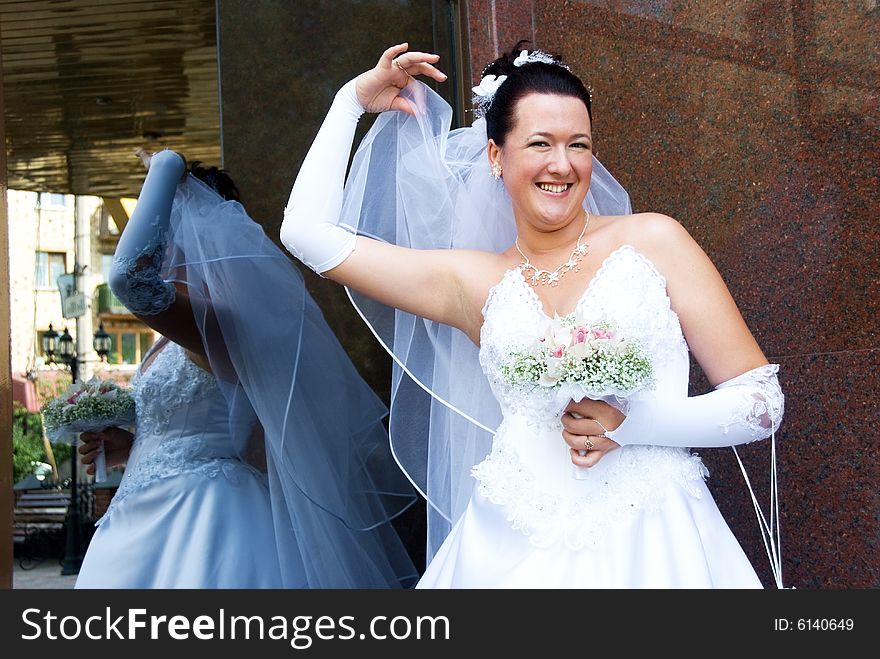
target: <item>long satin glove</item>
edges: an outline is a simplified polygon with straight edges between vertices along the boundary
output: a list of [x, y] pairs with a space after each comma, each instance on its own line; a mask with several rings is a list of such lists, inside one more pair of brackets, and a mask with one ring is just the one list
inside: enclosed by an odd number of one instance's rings
[[713, 447], [734, 446], [766, 438], [778, 429], [784, 412], [784, 397], [777, 379], [778, 364], [768, 364], [749, 371], [718, 385], [715, 391], [699, 396], [674, 399], [655, 399], [632, 402], [625, 419], [618, 428], [604, 434], [622, 446], [633, 444], [692, 447]]
[[185, 163], [180, 155], [170, 150], [164, 150], [152, 156], [147, 175], [134, 211], [119, 240], [113, 261], [113, 268], [108, 278], [110, 287], [126, 308], [135, 314], [145, 316], [158, 314], [168, 309], [175, 301], [176, 291], [173, 285], [161, 278], [160, 273], [165, 254], [166, 238], [176, 188], [185, 170]]
[[293, 255], [314, 271], [320, 274], [337, 266], [349, 256], [355, 247], [356, 235], [338, 225], [342, 208], [345, 173], [358, 120], [364, 111], [357, 98], [355, 80], [351, 80], [338, 91], [323, 123], [297, 175], [284, 215], [280, 235], [282, 243]]

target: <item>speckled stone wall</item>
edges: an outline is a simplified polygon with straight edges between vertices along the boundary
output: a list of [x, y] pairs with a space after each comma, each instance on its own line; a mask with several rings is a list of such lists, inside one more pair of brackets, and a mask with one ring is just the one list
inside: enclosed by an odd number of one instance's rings
[[[673, 0], [469, 0], [467, 6], [472, 71], [477, 79], [484, 64], [520, 39], [530, 39], [538, 47], [561, 54], [594, 89], [594, 133], [597, 155], [629, 190], [635, 210], [664, 212], [679, 220], [713, 259], [770, 362], [780, 363], [780, 380], [786, 395], [786, 415], [777, 440], [785, 581], [799, 588], [864, 588], [880, 586], [880, 487], [877, 399], [880, 395], [878, 335], [878, 210], [880, 206], [878, 125], [880, 85], [880, 11], [875, 3], [810, 0], [677, 1]], [[767, 586], [772, 582], [753, 510], [731, 449], [701, 450], [712, 476], [708, 481], [720, 508]], [[768, 502], [769, 441], [739, 449], [762, 503]], [[695, 366], [692, 394], [710, 389]]]
[[[287, 0], [260, 0], [253, 2], [222, 0], [218, 3], [219, 55], [224, 166], [236, 180], [246, 207], [273, 240], [280, 243], [278, 236], [284, 208], [299, 167], [337, 90], [351, 78], [374, 65], [386, 46], [409, 40], [412, 48], [430, 51], [433, 43], [431, 3], [418, 0], [402, 0], [391, 3], [375, 0], [291, 2]], [[386, 394], [390, 381], [390, 362], [351, 307], [341, 287], [305, 271], [308, 287], [361, 372], [381, 395]], [[366, 115], [358, 129], [357, 143], [373, 119]]]

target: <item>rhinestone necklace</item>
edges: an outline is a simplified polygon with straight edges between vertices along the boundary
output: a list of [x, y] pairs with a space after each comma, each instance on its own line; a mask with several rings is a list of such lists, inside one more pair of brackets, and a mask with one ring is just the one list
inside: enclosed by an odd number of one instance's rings
[[544, 270], [532, 265], [529, 258], [521, 249], [518, 243], [518, 236], [515, 242], [516, 249], [524, 259], [519, 267], [524, 276], [531, 285], [549, 285], [554, 288], [566, 273], [572, 270], [580, 271], [579, 263], [589, 250], [589, 244], [585, 243], [581, 244], [582, 239], [590, 222], [590, 212], [586, 210], [586, 219], [583, 230], [579, 236], [575, 247], [567, 261], [553, 271]]

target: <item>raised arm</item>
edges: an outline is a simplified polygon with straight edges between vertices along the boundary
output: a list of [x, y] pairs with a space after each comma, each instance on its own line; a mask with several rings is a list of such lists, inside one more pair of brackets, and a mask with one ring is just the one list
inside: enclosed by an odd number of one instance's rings
[[112, 291], [128, 309], [143, 322], [196, 355], [205, 355], [199, 332], [195, 322], [185, 286], [163, 280], [160, 275], [166, 248], [166, 235], [169, 228], [172, 204], [177, 186], [185, 172], [185, 162], [179, 154], [166, 149], [150, 157], [142, 155], [148, 164], [148, 171], [134, 211], [119, 240], [108, 279]]
[[412, 75], [423, 74], [442, 82], [447, 77], [433, 66], [439, 56], [407, 51], [406, 43], [386, 50], [375, 67], [341, 87], [299, 171], [285, 211], [280, 238], [288, 250], [314, 271], [391, 306], [458, 327], [473, 335], [472, 326], [477, 320], [461, 289], [459, 272], [473, 261], [482, 261], [475, 254], [438, 250], [413, 250], [354, 235], [338, 224], [342, 208], [345, 171], [358, 119], [366, 111], [414, 111], [399, 93], [411, 80]]

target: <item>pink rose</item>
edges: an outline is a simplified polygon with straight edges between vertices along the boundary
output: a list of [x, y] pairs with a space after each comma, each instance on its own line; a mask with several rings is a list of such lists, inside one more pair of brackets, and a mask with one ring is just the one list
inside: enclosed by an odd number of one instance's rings
[[561, 345], [560, 345], [553, 350], [551, 352], [552, 357], [557, 358], [561, 358], [563, 355], [565, 351], [565, 346]]
[[610, 330], [601, 328], [593, 328], [590, 332], [593, 338], [598, 339], [608, 339], [612, 338], [612, 334]]
[[586, 342], [589, 335], [589, 331], [586, 327], [582, 326], [578, 326], [573, 330], [572, 335], [572, 339], [571, 343], [574, 345]]

